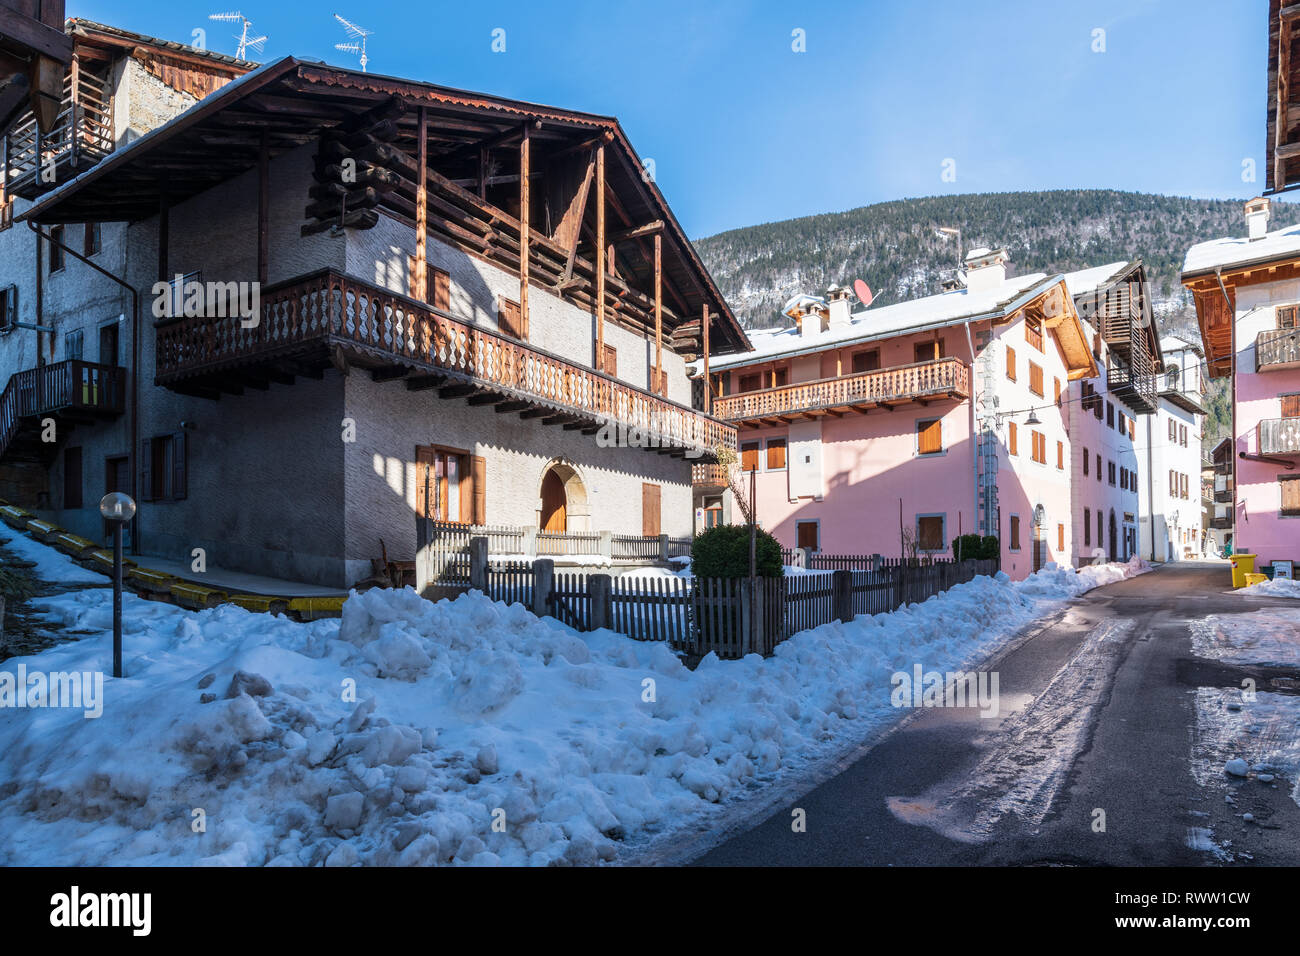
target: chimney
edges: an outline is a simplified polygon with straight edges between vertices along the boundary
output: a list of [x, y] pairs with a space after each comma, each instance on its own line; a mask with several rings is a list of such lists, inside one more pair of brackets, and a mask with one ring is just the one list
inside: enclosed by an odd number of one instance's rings
[[965, 258], [965, 267], [966, 273], [965, 284], [968, 291], [982, 291], [997, 287], [1005, 281], [1007, 272], [1006, 265], [1009, 259], [1005, 249], [992, 250], [982, 247], [971, 251]]
[[826, 292], [825, 297], [828, 304], [828, 311], [827, 328], [831, 330], [847, 328], [851, 323], [851, 304], [850, 291], [835, 284]]
[[806, 311], [801, 312], [797, 320], [799, 324], [801, 337], [805, 338], [817, 335], [826, 329], [828, 310], [824, 303], [808, 304]]
[[1249, 240], [1254, 241], [1261, 239], [1266, 235], [1269, 216], [1270, 199], [1263, 197], [1256, 197], [1246, 202], [1244, 208]]

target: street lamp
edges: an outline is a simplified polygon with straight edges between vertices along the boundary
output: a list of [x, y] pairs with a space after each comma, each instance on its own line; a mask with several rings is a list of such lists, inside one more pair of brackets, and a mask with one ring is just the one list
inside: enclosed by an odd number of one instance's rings
[[122, 543], [123, 525], [132, 520], [136, 512], [136, 503], [130, 496], [122, 492], [110, 492], [102, 498], [99, 507], [102, 517], [112, 523], [114, 559], [113, 580], [113, 677], [122, 678], [122, 619], [123, 549]]

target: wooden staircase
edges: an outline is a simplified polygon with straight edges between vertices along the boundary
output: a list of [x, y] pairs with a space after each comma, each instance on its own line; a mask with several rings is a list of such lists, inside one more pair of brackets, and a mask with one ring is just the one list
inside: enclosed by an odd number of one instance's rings
[[[77, 360], [66, 360], [21, 371], [11, 376], [0, 397], [0, 461], [12, 462], [19, 461], [48, 464], [64, 435], [75, 425], [115, 418], [124, 411], [125, 369]], [[54, 419], [54, 441], [42, 441], [43, 419]]]

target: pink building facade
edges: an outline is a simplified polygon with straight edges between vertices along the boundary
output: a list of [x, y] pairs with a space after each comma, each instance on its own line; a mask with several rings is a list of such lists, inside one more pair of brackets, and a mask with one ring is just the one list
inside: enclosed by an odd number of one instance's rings
[[1300, 562], [1300, 226], [1267, 232], [1268, 200], [1258, 198], [1246, 204], [1247, 237], [1212, 240], [1192, 247], [1187, 254], [1182, 279], [1195, 297], [1209, 375], [1231, 379], [1233, 406], [1231, 473], [1227, 480], [1232, 490], [1229, 528], [1234, 552], [1256, 554], [1256, 567], [1276, 569], [1284, 562]]
[[786, 307], [793, 328], [750, 333], [754, 352], [717, 359], [710, 370], [713, 414], [739, 427], [740, 485], [746, 492], [752, 477], [758, 522], [787, 546], [844, 554], [953, 556], [953, 540], [961, 534], [997, 535], [1004, 571], [1020, 579], [1049, 561], [1069, 563], [1073, 555], [1070, 470], [1072, 457], [1065, 415], [1057, 401], [1072, 380], [1096, 375], [1096, 364], [1062, 276], [1033, 275], [1007, 278], [1005, 253], [978, 249], [968, 260], [966, 287], [918, 300], [852, 312], [847, 294], [833, 289], [824, 300], [801, 296]]

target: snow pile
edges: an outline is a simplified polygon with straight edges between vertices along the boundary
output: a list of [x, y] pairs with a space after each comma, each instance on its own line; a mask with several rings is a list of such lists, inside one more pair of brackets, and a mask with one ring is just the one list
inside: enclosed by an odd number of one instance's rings
[[1192, 622], [1190, 629], [1193, 650], [1198, 656], [1227, 661], [1236, 665], [1266, 665], [1290, 667], [1300, 667], [1300, 611], [1287, 608], [1269, 608], [1249, 613], [1224, 616], [1214, 615]]
[[1191, 765], [1193, 776], [1201, 786], [1219, 786], [1224, 781], [1285, 789], [1296, 804], [1300, 805], [1300, 698], [1287, 694], [1257, 692], [1249, 699], [1234, 689], [1199, 687], [1195, 704], [1197, 719]]
[[[125, 679], [105, 679], [103, 717], [86, 720], [79, 708], [0, 710], [0, 864], [547, 865], [615, 860], [620, 842], [666, 832], [759, 785], [793, 780], [809, 759], [842, 750], [902, 715], [891, 704], [891, 673], [918, 665], [939, 671], [974, 666], [1030, 621], [1089, 588], [1142, 570], [1131, 565], [1073, 571], [1053, 566], [1024, 582], [982, 577], [899, 611], [806, 630], [780, 645], [774, 658], [724, 662], [710, 655], [692, 672], [664, 645], [634, 641], [607, 631], [586, 634], [474, 593], [433, 604], [408, 589], [353, 593], [341, 619], [301, 623], [227, 606], [196, 613], [126, 595]], [[111, 595], [95, 588], [35, 600], [54, 623], [88, 636], [0, 666], [0, 672], [107, 671], [111, 653]]]
[[1300, 599], [1300, 581], [1292, 579], [1274, 578], [1248, 587], [1236, 589], [1231, 593], [1255, 597], [1283, 597]]

